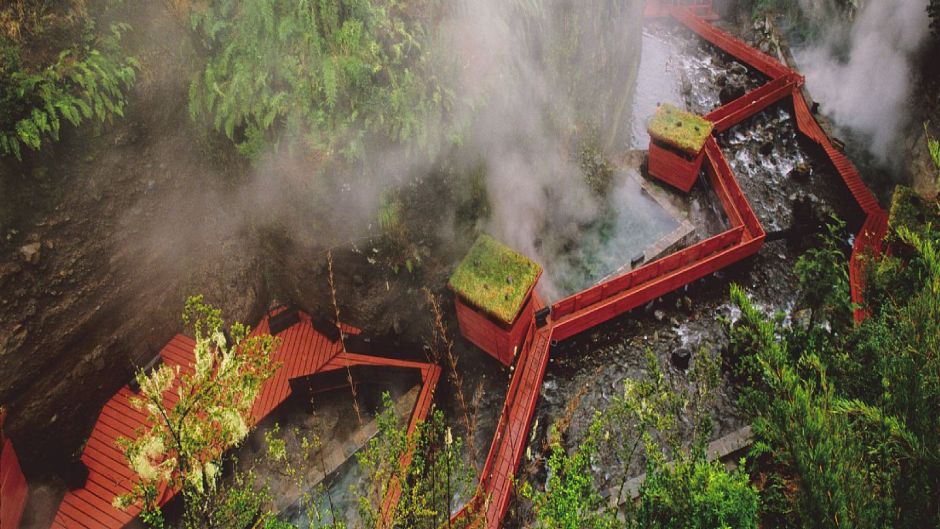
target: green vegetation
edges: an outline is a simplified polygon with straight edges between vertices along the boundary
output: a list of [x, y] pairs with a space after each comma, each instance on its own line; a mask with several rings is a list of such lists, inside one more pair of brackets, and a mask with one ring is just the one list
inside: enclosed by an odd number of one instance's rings
[[[719, 463], [708, 462], [705, 449], [711, 433], [711, 418], [707, 411], [719, 379], [719, 357], [702, 351], [690, 371], [688, 388], [673, 386], [651, 353], [648, 357], [647, 379], [637, 381], [628, 380], [623, 395], [615, 398], [608, 409], [598, 411], [585, 437], [571, 455], [564, 451], [556, 429], [551, 434], [551, 454], [548, 460], [548, 480], [542, 491], [527, 483], [521, 493], [532, 502], [537, 528], [698, 528], [705, 529], [729, 527], [751, 529], [757, 528], [758, 496], [746, 473], [739, 471], [729, 472]], [[647, 459], [647, 474], [635, 505], [630, 500], [626, 485], [630, 477], [624, 469], [639, 455]], [[614, 496], [627, 500], [623, 507], [613, 507], [599, 492], [606, 487]], [[680, 425], [687, 420], [691, 429], [690, 440]], [[594, 474], [593, 468], [603, 468], [604, 480]]]
[[532, 288], [541, 272], [541, 267], [537, 264], [486, 234], [481, 234], [448, 281], [452, 290], [475, 307], [505, 323], [512, 323], [522, 308], [528, 292]]
[[114, 116], [123, 116], [127, 92], [134, 83], [138, 66], [136, 60], [123, 55], [120, 45], [122, 35], [130, 29], [126, 24], [114, 23], [104, 32], [96, 31], [94, 19], [88, 13], [84, 1], [74, 0], [57, 6], [50, 2], [34, 0], [13, 2], [0, 7], [0, 131], [0, 156], [14, 156], [20, 160], [24, 149], [39, 150], [46, 139], [57, 140], [64, 120], [74, 127], [87, 120], [98, 123], [110, 121]]
[[[162, 527], [164, 523], [158, 500], [165, 488], [181, 490], [186, 506], [183, 524], [187, 529], [213, 527], [212, 520], [218, 515], [215, 503], [207, 500], [213, 496], [221, 476], [223, 454], [241, 442], [248, 434], [251, 422], [250, 411], [263, 382], [272, 375], [276, 367], [269, 359], [276, 346], [276, 340], [269, 335], [249, 336], [249, 327], [236, 323], [228, 328], [228, 336], [219, 310], [205, 304], [201, 295], [187, 300], [182, 320], [193, 328], [195, 339], [193, 373], [181, 372], [169, 365], [162, 365], [151, 373], [138, 372], [136, 379], [140, 389], [140, 397], [132, 399], [131, 404], [147, 415], [149, 428], [141, 431], [135, 439], [120, 438], [116, 441], [122, 449], [129, 465], [139, 479], [129, 494], [115, 498], [114, 504], [122, 509], [139, 503], [143, 510], [142, 519], [152, 527]], [[163, 399], [166, 391], [174, 391], [179, 398], [174, 406]]]
[[847, 282], [840, 280], [827, 285], [827, 277], [845, 277], [846, 260], [829, 259], [830, 249], [838, 246], [838, 229], [826, 236], [821, 249], [804, 256], [798, 268], [802, 291], [825, 290], [802, 298], [815, 317], [785, 326], [782, 317], [769, 318], [754, 307], [741, 288], [732, 288], [732, 299], [742, 313], [731, 329], [731, 357], [737, 359], [743, 385], [741, 404], [752, 416], [756, 442], [752, 455], [761, 463], [755, 469], [768, 485], [762, 491], [765, 520], [781, 519], [784, 512], [791, 527], [903, 527], [935, 527], [940, 521], [935, 507], [940, 501], [940, 422], [940, 362], [935, 353], [940, 345], [940, 231], [917, 222], [916, 230], [901, 224], [908, 215], [893, 216], [898, 239], [908, 250], [869, 264], [866, 300], [870, 316], [861, 326], [834, 314], [848, 314], [851, 309]]
[[936, 181], [938, 189], [940, 186], [940, 142], [931, 136], [925, 123], [925, 133], [927, 141], [928, 151], [932, 160], [938, 169], [938, 173]]
[[892, 199], [889, 216], [889, 240], [897, 240], [900, 232], [905, 229], [910, 231], [922, 238], [929, 236], [929, 232], [940, 226], [940, 212], [935, 201], [931, 202], [924, 200], [911, 188], [904, 186], [896, 186]]
[[713, 128], [713, 124], [701, 117], [668, 104], [661, 104], [650, 121], [648, 127], [649, 134], [655, 139], [690, 155], [697, 155], [703, 147]]
[[[379, 432], [364, 449], [357, 453], [357, 459], [367, 478], [358, 490], [359, 512], [363, 527], [373, 528], [412, 527], [448, 527], [448, 521], [456, 506], [454, 501], [458, 494], [466, 498], [472, 494], [475, 482], [473, 472], [464, 462], [462, 438], [454, 435], [445, 422], [441, 411], [433, 409], [427, 420], [419, 424], [411, 435], [395, 414], [390, 397], [386, 393], [383, 397], [383, 409], [378, 417]], [[391, 512], [382, 511], [383, 501], [391, 487], [401, 487], [400, 500]], [[400, 463], [408, 448], [415, 450], [411, 464], [404, 467]], [[470, 526], [475, 519], [471, 515], [453, 528]]]
[[452, 96], [430, 72], [432, 64], [430, 23], [438, 9], [437, 0], [301, 0], [218, 0], [195, 12], [192, 18], [193, 29], [200, 35], [209, 54], [208, 63], [190, 88], [190, 110], [194, 117], [205, 116], [214, 128], [236, 142], [240, 151], [249, 157], [259, 154], [265, 146], [300, 145], [321, 158], [341, 154], [352, 160], [363, 155], [368, 134], [389, 141], [429, 148], [435, 144], [434, 132], [425, 127], [449, 107]]

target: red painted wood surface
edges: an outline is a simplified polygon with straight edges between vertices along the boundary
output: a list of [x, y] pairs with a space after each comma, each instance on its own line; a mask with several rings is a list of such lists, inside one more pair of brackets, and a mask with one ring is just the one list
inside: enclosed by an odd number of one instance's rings
[[0, 409], [0, 529], [18, 529], [28, 496], [28, 484], [22, 472], [18, 459], [11, 441], [3, 435], [3, 425], [5, 417], [5, 411]]
[[717, 133], [724, 132], [773, 104], [791, 95], [793, 88], [802, 83], [802, 78], [794, 75], [785, 75], [771, 81], [735, 100], [719, 108], [705, 116], [708, 120], [713, 122]]
[[721, 30], [695, 14], [692, 10], [686, 7], [675, 7], [670, 10], [671, 16], [710, 43], [721, 49], [746, 66], [749, 66], [770, 78], [774, 79], [792, 74], [792, 70], [774, 58], [751, 47], [742, 41]]
[[849, 264], [849, 271], [851, 298], [855, 308], [853, 316], [856, 323], [862, 323], [870, 314], [865, 306], [864, 293], [866, 282], [865, 274], [866, 268], [874, 259], [878, 259], [884, 253], [884, 241], [888, 228], [888, 212], [878, 212], [868, 216], [854, 242]]
[[[549, 358], [552, 328], [548, 327], [537, 329], [532, 323], [528, 330], [522, 351], [519, 355], [507, 395], [481, 476], [477, 494], [464, 508], [453, 517], [455, 521], [468, 515], [472, 512], [482, 516], [483, 527], [499, 528], [514, 493], [514, 476], [523, 455], [540, 390]], [[540, 309], [543, 305], [540, 299], [535, 298], [536, 310]]]
[[802, 134], [820, 146], [832, 162], [836, 170], [859, 206], [866, 215], [866, 219], [854, 242], [849, 265], [851, 297], [855, 305], [854, 318], [857, 323], [861, 323], [868, 315], [863, 297], [865, 286], [865, 264], [868, 260], [880, 257], [884, 251], [884, 240], [888, 227], [888, 213], [882, 209], [874, 195], [861, 178], [857, 170], [844, 153], [834, 147], [831, 141], [814, 118], [800, 89], [794, 89], [792, 99], [797, 126]]
[[688, 158], [663, 145], [651, 139], [649, 146], [649, 155], [648, 170], [650, 175], [684, 192], [689, 192], [698, 178], [704, 158], [704, 151], [692, 158]]
[[[115, 496], [129, 492], [136, 479], [115, 441], [120, 437], [134, 438], [136, 429], [145, 425], [146, 416], [131, 405], [129, 399], [136, 395], [126, 385], [104, 406], [88, 440], [81, 458], [89, 470], [88, 481], [82, 489], [66, 493], [55, 516], [53, 527], [73, 529], [86, 528], [115, 529], [124, 527], [139, 514], [140, 508], [135, 506], [125, 511], [114, 508], [111, 504]], [[289, 379], [356, 365], [379, 365], [393, 368], [416, 369], [421, 372], [423, 384], [409, 423], [409, 431], [413, 431], [419, 421], [425, 418], [431, 407], [434, 393], [440, 374], [440, 368], [431, 364], [344, 353], [341, 342], [332, 342], [314, 329], [308, 315], [301, 313], [299, 322], [279, 334], [281, 341], [271, 360], [282, 365], [263, 385], [251, 412], [252, 423], [257, 423], [290, 396]], [[164, 363], [191, 372], [195, 342], [189, 337], [177, 335], [160, 352]], [[251, 332], [256, 335], [269, 332], [267, 317]], [[173, 388], [164, 394], [165, 404], [172, 407], [176, 399]], [[399, 492], [386, 500], [382, 507], [391, 509], [397, 502]], [[161, 505], [173, 497], [177, 491], [164, 490]], [[358, 333], [358, 329], [345, 325], [340, 325], [345, 333]]]
[[455, 296], [455, 307], [461, 334], [475, 345], [495, 358], [505, 365], [510, 366], [513, 362], [530, 324], [534, 318], [534, 305], [531, 291], [519, 314], [511, 325], [506, 325], [496, 321], [464, 302], [460, 296]]

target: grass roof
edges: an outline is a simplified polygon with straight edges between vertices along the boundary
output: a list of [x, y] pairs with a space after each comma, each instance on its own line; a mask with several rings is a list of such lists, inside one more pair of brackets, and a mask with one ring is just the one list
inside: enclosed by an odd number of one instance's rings
[[713, 129], [713, 123], [697, 115], [680, 109], [670, 104], [661, 104], [648, 124], [648, 132], [652, 138], [676, 148], [685, 153], [695, 155], [700, 152]]
[[526, 295], [537, 280], [541, 272], [539, 265], [489, 236], [484, 234], [477, 239], [451, 277], [448, 283], [451, 289], [474, 307], [507, 324], [512, 323], [522, 308], [526, 299]]
[[921, 236], [926, 236], [928, 224], [933, 231], [940, 227], [940, 208], [936, 201], [927, 201], [922, 198], [911, 188], [904, 186], [897, 186], [893, 195], [889, 215], [889, 238], [895, 240], [898, 228], [904, 227]]

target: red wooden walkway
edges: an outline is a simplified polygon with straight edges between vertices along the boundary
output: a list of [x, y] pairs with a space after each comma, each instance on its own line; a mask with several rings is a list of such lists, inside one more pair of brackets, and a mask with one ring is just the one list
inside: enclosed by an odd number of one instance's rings
[[17, 456], [9, 439], [5, 438], [3, 434], [3, 425], [5, 417], [5, 411], [0, 408], [0, 529], [16, 529], [19, 525], [28, 496], [28, 486], [19, 464]]
[[[549, 357], [550, 344], [580, 333], [758, 252], [765, 240], [765, 232], [741, 190], [716, 140], [713, 136], [706, 143], [705, 171], [730, 224], [729, 230], [557, 302], [552, 307], [549, 322], [537, 330], [534, 323], [521, 350], [476, 495], [454, 518], [466, 517], [471, 511], [483, 514], [481, 525], [487, 529], [499, 529], [514, 491], [513, 477], [521, 461]], [[800, 89], [804, 78], [785, 65], [708, 23], [706, 19], [714, 18], [710, 0], [677, 2], [673, 0], [648, 0], [646, 17], [672, 17], [737, 60], [768, 77], [769, 82], [705, 116], [714, 123], [719, 134], [785, 98], [792, 97], [798, 129], [822, 147], [856, 200], [869, 217], [856, 240], [851, 266], [853, 300], [860, 304], [864, 279], [859, 254], [879, 254], [886, 227], [886, 215], [844, 154], [835, 149], [809, 112]], [[857, 311], [856, 318], [864, 316], [863, 311]]]
[[[115, 441], [119, 437], [134, 437], [136, 429], [145, 425], [146, 416], [128, 402], [136, 394], [126, 385], [104, 406], [80, 457], [90, 471], [84, 488], [66, 493], [55, 516], [53, 528], [117, 529], [125, 526], [139, 514], [139, 506], [125, 510], [115, 509], [111, 504], [115, 496], [129, 492], [135, 479]], [[409, 425], [409, 431], [413, 431], [419, 421], [426, 418], [441, 371], [436, 365], [354, 354], [344, 352], [340, 341], [333, 342], [313, 328], [309, 316], [300, 313], [300, 321], [279, 334], [281, 343], [271, 360], [282, 365], [263, 386], [251, 412], [252, 422], [257, 423], [287, 399], [290, 394], [289, 381], [294, 378], [332, 371], [358, 365], [375, 365], [418, 370], [421, 374], [422, 386]], [[192, 370], [194, 341], [187, 336], [177, 335], [160, 352], [164, 363], [188, 371]], [[399, 490], [393, 485], [385, 502], [386, 508], [397, 503]], [[267, 333], [269, 320], [266, 316], [252, 332]], [[165, 404], [172, 406], [176, 399], [172, 389], [164, 394]], [[164, 491], [161, 504], [172, 498], [177, 491]], [[359, 330], [343, 325], [343, 332], [355, 334]]]
[[[725, 232], [560, 301], [553, 305], [549, 322], [539, 329], [532, 325], [521, 350], [475, 498], [456, 517], [465, 516], [471, 508], [485, 513], [482, 525], [489, 529], [498, 529], [512, 499], [514, 475], [521, 460], [548, 360], [550, 344], [591, 328], [756, 253], [764, 243], [765, 232], [741, 190], [715, 138], [707, 141], [705, 171], [731, 226]], [[821, 147], [868, 218], [856, 240], [850, 267], [853, 301], [862, 306], [862, 254], [879, 255], [888, 217], [848, 159], [833, 145], [812, 116], [801, 93], [802, 77], [775, 59], [758, 51], [705, 21], [714, 18], [710, 1], [648, 0], [646, 15], [650, 17], [671, 17], [744, 64], [770, 78], [768, 83], [707, 115], [721, 133], [788, 96], [792, 98], [798, 130]], [[57, 527], [120, 527], [135, 515], [110, 509], [110, 498], [126, 489], [130, 477], [120, 453], [112, 446], [115, 436], [128, 435], [143, 418], [128, 406], [129, 388], [125, 388], [106, 406], [82, 457], [92, 470], [87, 488], [67, 494], [56, 520]], [[286, 398], [290, 391], [287, 383], [292, 377], [364, 363], [392, 365], [389, 360], [346, 354], [304, 323], [283, 332], [284, 341], [276, 356], [285, 366], [267, 383], [252, 413], [256, 419], [262, 418]], [[411, 421], [411, 428], [426, 413], [440, 372], [435, 365], [399, 362], [399, 366], [421, 369], [425, 384]], [[161, 352], [166, 362], [186, 365], [191, 359], [192, 340], [179, 335]], [[395, 486], [387, 498], [388, 506], [398, 500]], [[259, 332], [267, 329], [267, 319], [259, 325]], [[858, 320], [864, 317], [864, 309], [855, 312]]]

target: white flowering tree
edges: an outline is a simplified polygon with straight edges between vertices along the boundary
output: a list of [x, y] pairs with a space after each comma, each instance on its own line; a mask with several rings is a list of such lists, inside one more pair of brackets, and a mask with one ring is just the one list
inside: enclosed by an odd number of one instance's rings
[[139, 478], [131, 493], [115, 498], [114, 504], [121, 509], [139, 503], [142, 508], [141, 518], [149, 527], [161, 528], [165, 524], [159, 506], [162, 495], [169, 490], [181, 491], [186, 505], [183, 522], [186, 528], [209, 527], [214, 503], [211, 499], [215, 491], [223, 454], [246, 438], [250, 427], [250, 411], [262, 385], [276, 370], [270, 358], [277, 344], [271, 335], [249, 336], [249, 327], [238, 323], [232, 325], [226, 338], [221, 311], [204, 303], [202, 295], [187, 299], [183, 316], [184, 322], [192, 327], [195, 337], [194, 363], [192, 371], [164, 364], [151, 373], [137, 372], [136, 379], [140, 388], [139, 397], [132, 399], [132, 405], [147, 415], [146, 427], [140, 429], [134, 439], [121, 438], [117, 442], [123, 451], [130, 467]]

